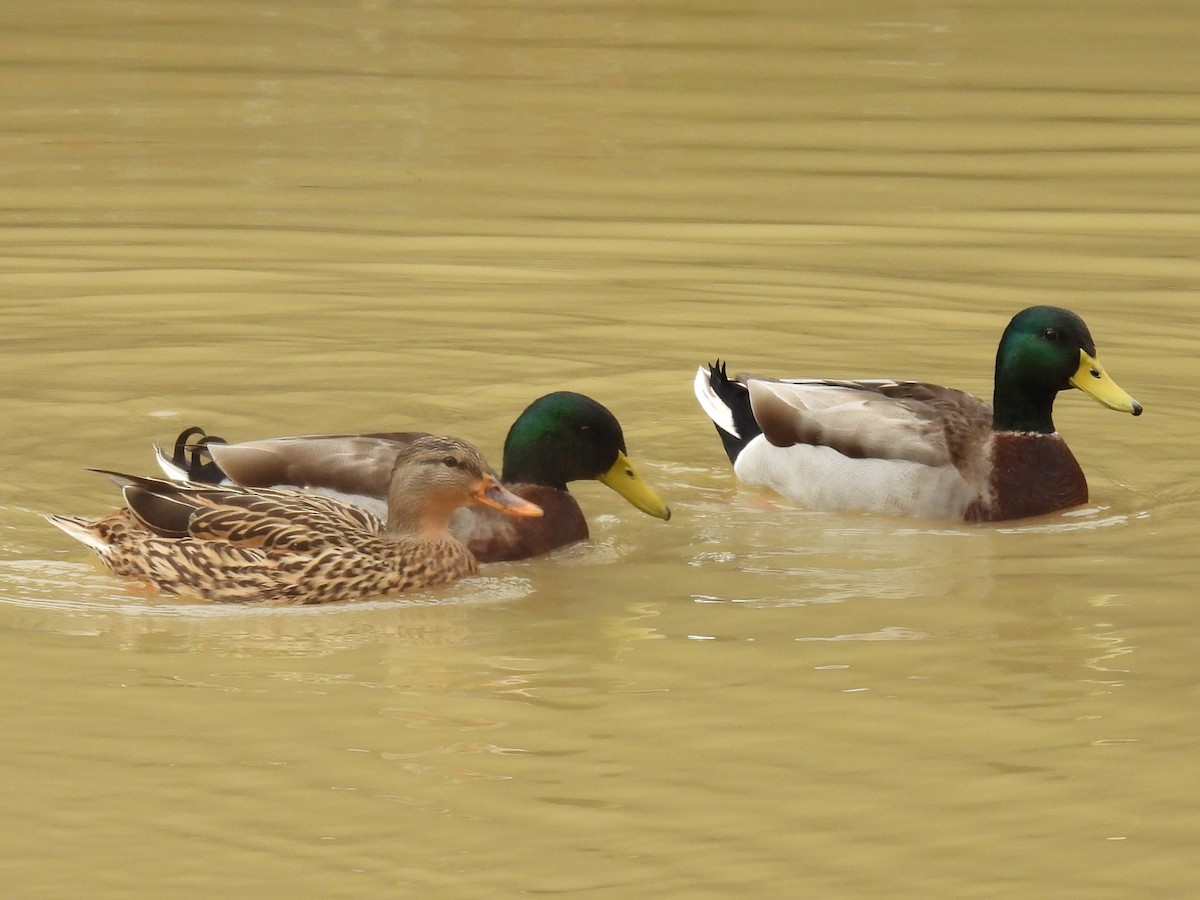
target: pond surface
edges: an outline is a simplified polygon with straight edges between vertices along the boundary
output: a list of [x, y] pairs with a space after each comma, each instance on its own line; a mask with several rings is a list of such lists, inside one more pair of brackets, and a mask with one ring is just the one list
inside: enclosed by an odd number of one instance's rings
[[[1182, 897], [1195, 891], [1200, 620], [1197, 599], [1200, 270], [1200, 24], [1192, 2], [749, 4], [478, 2], [7, 2], [0, 11], [7, 49], [0, 100], [0, 335], [4, 425], [0, 432], [0, 678], [7, 717], [3, 870], [7, 896], [433, 896]], [[318, 431], [424, 428], [467, 436], [496, 462], [508, 424], [531, 399], [556, 388], [588, 392], [619, 415], [634, 460], [676, 511], [669, 524], [642, 515], [597, 483], [575, 488], [592, 524], [593, 541], [407, 599], [309, 609], [245, 609], [173, 602], [127, 588], [40, 518], [45, 513], [102, 514], [118, 498], [88, 466], [150, 473], [151, 447], [195, 423], [233, 440]], [[735, 369], [782, 375], [891, 376], [941, 382], [989, 396], [996, 341], [1014, 311], [1049, 301], [1087, 319], [1109, 373], [1147, 408], [1141, 419], [1112, 414], [1078, 393], [1060, 397], [1056, 421], [1090, 477], [1091, 503], [1057, 516], [993, 526], [811, 512], [735, 483], [715, 433], [690, 394], [695, 366], [722, 356]]]

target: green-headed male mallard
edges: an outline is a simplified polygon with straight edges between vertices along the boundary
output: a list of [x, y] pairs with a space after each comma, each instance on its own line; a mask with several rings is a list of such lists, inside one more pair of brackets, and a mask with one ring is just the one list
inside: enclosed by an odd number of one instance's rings
[[166, 481], [109, 473], [122, 488], [126, 506], [96, 521], [49, 515], [50, 522], [93, 549], [112, 573], [146, 583], [166, 593], [219, 601], [312, 603], [385, 597], [412, 590], [447, 583], [479, 571], [475, 558], [447, 529], [451, 514], [466, 503], [486, 504], [512, 516], [537, 517], [542, 510], [499, 485], [475, 447], [455, 438], [424, 436], [400, 448], [391, 471], [386, 522], [358, 507], [333, 498], [300, 492]]
[[1111, 409], [1140, 416], [1143, 408], [1103, 372], [1088, 328], [1078, 315], [1058, 307], [1038, 306], [1018, 312], [1005, 330], [996, 353], [993, 405], [964, 392], [931, 384], [882, 380], [851, 381], [811, 379], [775, 380], [749, 376], [728, 377], [724, 365], [701, 366], [693, 384], [698, 401], [715, 423], [739, 481], [772, 489], [812, 509], [875, 511], [918, 516], [990, 521], [1039, 515], [1087, 502], [1089, 492], [1083, 472], [1051, 420], [1057, 393], [1075, 386]]
[[[667, 521], [671, 510], [639, 475], [628, 458], [622, 428], [613, 414], [599, 402], [579, 393], [560, 391], [540, 397], [527, 407], [508, 430], [503, 452], [502, 481], [508, 489], [543, 508], [545, 515], [538, 519], [517, 519], [476, 506], [462, 509], [451, 522], [451, 530], [482, 563], [527, 558], [589, 537], [588, 525], [578, 504], [566, 487], [570, 481], [597, 479], [642, 511]], [[421, 433], [387, 433], [285, 437], [227, 444], [217, 437], [191, 442], [203, 430], [190, 429], [179, 435], [172, 458], [159, 451], [158, 461], [169, 477], [257, 487], [288, 487], [332, 494], [368, 509], [381, 509], [393, 460], [402, 447]]]

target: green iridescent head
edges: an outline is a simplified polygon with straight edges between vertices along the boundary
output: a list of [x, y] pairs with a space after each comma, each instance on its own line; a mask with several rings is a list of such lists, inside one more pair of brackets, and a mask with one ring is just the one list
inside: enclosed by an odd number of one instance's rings
[[1058, 392], [1074, 387], [1082, 390], [1109, 408], [1139, 416], [1143, 408], [1110, 378], [1096, 360], [1095, 344], [1086, 325], [1080, 317], [1069, 310], [1050, 306], [1037, 306], [1024, 309], [1012, 319], [1001, 338], [996, 358], [993, 426], [995, 430], [1051, 433], [1055, 431], [1052, 418], [1053, 404]]
[[568, 482], [582, 480], [599, 480], [614, 490], [643, 512], [664, 519], [670, 518], [670, 510], [650, 487], [637, 474], [627, 456], [624, 436], [617, 418], [604, 406], [586, 395], [561, 390], [541, 397], [524, 410], [511, 427], [505, 440], [502, 479], [506, 484], [535, 484], [565, 490]]

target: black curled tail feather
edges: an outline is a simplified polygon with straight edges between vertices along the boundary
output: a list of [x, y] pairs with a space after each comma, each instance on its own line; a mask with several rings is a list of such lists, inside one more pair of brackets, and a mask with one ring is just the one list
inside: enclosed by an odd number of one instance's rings
[[213, 484], [220, 484], [225, 478], [225, 474], [207, 452], [207, 443], [225, 443], [224, 439], [206, 434], [202, 428], [194, 426], [183, 431], [176, 439], [172, 455], [172, 462], [181, 469], [186, 471], [189, 481]]
[[734, 462], [747, 444], [762, 432], [754, 416], [751, 406], [749, 392], [743, 384], [728, 377], [726, 363], [718, 360], [709, 366], [709, 383], [714, 393], [730, 412], [737, 435], [731, 434], [719, 426], [715, 426], [730, 460]]

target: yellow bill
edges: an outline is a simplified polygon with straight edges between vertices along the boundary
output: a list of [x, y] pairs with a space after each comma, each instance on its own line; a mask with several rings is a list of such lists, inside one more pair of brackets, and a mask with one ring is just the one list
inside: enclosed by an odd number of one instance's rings
[[1080, 355], [1081, 359], [1079, 368], [1069, 380], [1070, 384], [1083, 391], [1108, 408], [1137, 416], [1142, 413], [1143, 407], [1118, 385], [1092, 356], [1081, 350]]
[[598, 480], [616, 492], [634, 506], [646, 514], [668, 521], [671, 515], [670, 509], [657, 494], [637, 473], [627, 456], [619, 451], [616, 461], [606, 472], [599, 476]]

